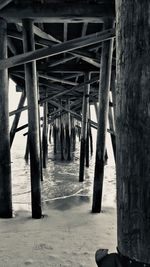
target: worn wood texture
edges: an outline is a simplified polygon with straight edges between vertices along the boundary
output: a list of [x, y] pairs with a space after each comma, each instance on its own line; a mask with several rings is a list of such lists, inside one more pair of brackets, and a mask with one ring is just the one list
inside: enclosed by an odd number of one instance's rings
[[[0, 217], [3, 218], [11, 218], [12, 216], [12, 202], [11, 181], [11, 170], [10, 149], [9, 124], [8, 101], [8, 71], [6, 70], [1, 70], [0, 73]], [[6, 58], [7, 56], [7, 24], [4, 20], [0, 18], [0, 60]]]
[[[38, 102], [38, 91], [37, 87], [36, 66], [36, 62], [32, 62], [25, 65], [25, 69], [26, 89], [28, 108], [28, 115], [29, 129], [28, 133], [29, 139], [30, 161], [31, 179], [31, 183], [32, 217], [35, 218], [41, 218], [42, 214], [41, 207], [41, 183], [40, 185], [41, 177], [40, 153], [39, 130], [39, 125]], [[34, 43], [33, 22], [29, 19], [24, 19], [23, 22], [23, 38], [24, 52], [26, 52], [34, 50]]]
[[149, 15], [150, 7], [150, 1], [116, 0], [117, 20], [117, 65], [116, 118], [117, 148], [117, 197], [118, 219], [118, 245], [120, 252], [124, 255], [141, 262], [150, 263], [150, 175], [150, 87], [150, 54], [149, 50], [150, 46], [150, 19]]
[[[103, 43], [102, 49], [101, 64], [100, 78], [99, 95], [99, 99], [98, 120], [97, 141], [96, 148], [96, 159], [95, 166], [94, 181], [93, 194], [92, 213], [96, 213], [101, 211], [102, 193], [103, 183], [104, 170], [105, 156], [105, 147], [107, 128], [108, 109], [109, 107], [109, 96], [110, 84], [111, 74], [112, 60], [113, 44], [113, 40], [111, 40]], [[113, 21], [108, 19], [105, 23], [105, 29], [106, 29], [113, 26]]]

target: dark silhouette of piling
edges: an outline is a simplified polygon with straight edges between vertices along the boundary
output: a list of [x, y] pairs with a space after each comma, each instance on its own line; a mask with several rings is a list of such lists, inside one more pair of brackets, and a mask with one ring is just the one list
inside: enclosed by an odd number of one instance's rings
[[[99, 100], [98, 121], [97, 137], [96, 152], [96, 159], [95, 166], [94, 181], [93, 196], [92, 213], [96, 213], [101, 211], [102, 193], [103, 183], [104, 170], [105, 158], [105, 143], [107, 131], [107, 120], [108, 116], [109, 98], [110, 83], [111, 77], [112, 58], [113, 48], [113, 39], [103, 42], [102, 48], [101, 63], [100, 77], [99, 94]], [[106, 21], [105, 22], [105, 29], [110, 28], [112, 28], [113, 24], [112, 20], [108, 20]]]
[[[84, 88], [83, 97], [82, 112], [81, 135], [80, 155], [80, 159], [79, 174], [79, 182], [83, 182], [84, 180], [84, 170], [86, 147], [86, 139], [87, 131], [88, 113], [88, 104], [89, 98], [90, 84], [86, 84]], [[85, 83], [88, 79], [89, 81], [89, 75], [87, 72], [85, 75]]]
[[[10, 145], [9, 124], [9, 119], [8, 98], [8, 70], [6, 69], [2, 69], [4, 70], [0, 70], [0, 123], [0, 176], [0, 217], [3, 218], [11, 218], [12, 216], [12, 202], [11, 181], [11, 168], [10, 149]], [[6, 21], [1, 18], [0, 19], [0, 60], [5, 59], [7, 56], [7, 25]]]
[[[35, 218], [41, 218], [42, 213], [41, 208], [41, 178], [40, 159], [39, 126], [38, 102], [37, 82], [36, 69], [36, 62], [34, 61], [29, 63], [25, 64], [25, 81], [27, 98], [28, 108], [28, 115], [29, 129], [28, 133], [29, 139], [30, 161], [31, 179], [31, 191], [32, 211], [32, 217]], [[23, 19], [22, 24], [23, 22], [23, 38], [24, 52], [32, 51], [35, 49], [34, 46], [34, 39], [33, 24], [32, 20], [28, 19]]]

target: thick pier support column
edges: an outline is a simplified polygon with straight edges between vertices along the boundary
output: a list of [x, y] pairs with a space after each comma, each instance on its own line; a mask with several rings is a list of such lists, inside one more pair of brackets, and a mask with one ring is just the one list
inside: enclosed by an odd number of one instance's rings
[[[96, 213], [101, 211], [102, 192], [103, 184], [104, 169], [105, 157], [105, 143], [107, 131], [108, 108], [109, 106], [109, 92], [110, 88], [111, 72], [112, 61], [113, 45], [113, 39], [111, 40], [105, 41], [102, 46], [101, 66], [100, 75], [99, 96], [99, 100], [98, 121], [97, 137], [96, 152], [96, 156], [95, 169], [94, 178], [93, 199], [92, 212]], [[105, 29], [111, 28], [113, 27], [113, 23], [110, 19], [105, 22]]]
[[[84, 180], [84, 165], [85, 161], [86, 143], [86, 135], [87, 131], [88, 113], [88, 101], [90, 88], [90, 84], [86, 85], [85, 85], [83, 97], [82, 114], [82, 120], [81, 137], [80, 155], [79, 178], [79, 182], [83, 182]], [[85, 75], [85, 82], [89, 79], [89, 75], [87, 72]]]
[[[48, 111], [48, 105], [46, 101], [44, 104], [43, 102], [43, 131], [42, 140], [43, 156], [43, 168], [46, 168], [47, 167], [48, 153], [48, 134], [47, 136], [48, 132], [48, 119], [47, 115]], [[45, 92], [45, 97], [47, 97], [47, 92]]]
[[150, 51], [150, 18], [149, 14], [150, 8], [150, 1], [116, 0], [117, 22], [117, 33], [116, 37], [117, 45], [117, 64], [116, 119], [117, 155], [116, 168], [117, 166], [117, 199], [118, 221], [118, 248], [121, 254], [128, 257], [132, 260], [135, 259], [143, 266], [142, 262], [150, 265], [150, 175]]
[[[17, 112], [19, 113], [16, 113], [14, 118], [10, 132], [10, 146], [11, 148], [14, 139], [16, 130], [18, 126], [19, 121], [21, 114], [21, 112]], [[25, 102], [26, 96], [25, 92], [23, 91], [21, 95], [19, 103], [17, 109], [18, 109], [22, 108]]]
[[[11, 218], [12, 216], [12, 203], [11, 182], [11, 169], [10, 150], [10, 146], [9, 125], [9, 119], [8, 98], [8, 71], [9, 70], [5, 69], [0, 71], [0, 217], [3, 218]], [[6, 59], [7, 55], [7, 24], [4, 20], [0, 18], [0, 60]]]
[[[31, 187], [32, 207], [32, 217], [35, 218], [41, 218], [41, 184], [40, 186], [41, 180], [41, 167], [40, 158], [39, 125], [38, 102], [37, 78], [36, 73], [36, 63], [35, 61], [30, 63], [25, 64], [25, 71], [26, 89], [28, 108], [28, 115], [29, 129], [28, 133], [29, 139], [30, 161], [31, 177]], [[24, 19], [23, 22], [23, 36], [24, 52], [33, 51], [34, 49], [34, 42], [33, 23], [32, 21], [28, 19]]]

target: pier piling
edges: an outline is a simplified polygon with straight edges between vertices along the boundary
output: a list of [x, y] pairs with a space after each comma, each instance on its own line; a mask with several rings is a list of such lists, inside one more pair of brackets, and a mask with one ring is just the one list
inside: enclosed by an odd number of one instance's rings
[[[0, 70], [0, 217], [3, 218], [11, 218], [12, 216], [12, 200], [11, 179], [11, 168], [10, 149], [10, 145], [9, 124], [9, 119], [8, 98], [8, 71], [9, 70], [5, 69], [4, 70]], [[1, 18], [0, 19], [0, 60], [6, 59], [7, 57], [7, 25], [6, 21]]]
[[[92, 212], [94, 213], [101, 212], [102, 193], [103, 183], [104, 169], [105, 157], [105, 153], [106, 149], [105, 148], [107, 129], [108, 110], [109, 104], [109, 96], [110, 84], [111, 74], [112, 62], [113, 44], [113, 40], [114, 39], [103, 42], [102, 48], [101, 63], [100, 77], [99, 94], [99, 99], [98, 120], [97, 138], [96, 151], [96, 156], [95, 169], [94, 178], [93, 197]], [[107, 20], [104, 25], [105, 29], [114, 27], [113, 26], [113, 21], [111, 20]]]
[[[82, 113], [81, 131], [80, 151], [80, 158], [79, 175], [79, 182], [83, 182], [84, 180], [84, 166], [85, 162], [86, 148], [86, 137], [87, 131], [88, 113], [88, 106], [89, 96], [90, 88], [90, 84], [86, 84], [88, 85], [85, 85], [83, 95]], [[89, 80], [89, 73], [85, 73], [85, 82]]]
[[[29, 140], [30, 160], [31, 180], [31, 191], [32, 211], [32, 217], [35, 218], [41, 218], [42, 214], [41, 207], [41, 177], [40, 158], [39, 125], [38, 102], [37, 78], [36, 73], [36, 62], [34, 61], [29, 63], [25, 64], [25, 79], [26, 91], [28, 107], [28, 118], [29, 128], [28, 132]], [[32, 20], [28, 19], [23, 19], [22, 24], [23, 22], [23, 38], [24, 52], [34, 51], [34, 39], [33, 24]]]
[[136, 260], [138, 266], [149, 266], [150, 262], [150, 211], [150, 133], [150, 91], [149, 87], [150, 81], [150, 56], [149, 52], [150, 42], [150, 17], [149, 19], [150, 1], [132, 1], [128, 0], [124, 1], [118, 0], [116, 2], [117, 18], [116, 23], [117, 35], [116, 33], [117, 54], [117, 75], [116, 104], [116, 121], [117, 153], [116, 167], [117, 169], [117, 200], [118, 248], [121, 254], [129, 259], [131, 266], [136, 266], [132, 261]]

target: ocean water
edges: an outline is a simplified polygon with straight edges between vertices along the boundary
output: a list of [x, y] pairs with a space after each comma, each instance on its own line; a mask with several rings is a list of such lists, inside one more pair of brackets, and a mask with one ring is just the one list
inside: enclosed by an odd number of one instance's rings
[[[44, 180], [41, 184], [43, 208], [51, 203], [60, 203], [62, 199], [66, 199], [65, 203], [69, 206], [70, 200], [74, 198], [75, 205], [81, 201], [89, 201], [89, 209], [91, 209], [91, 205], [93, 189], [93, 184], [95, 160], [96, 134], [96, 130], [92, 131], [93, 136], [94, 152], [92, 157], [90, 157], [90, 167], [85, 169], [85, 180], [83, 183], [79, 183], [79, 163], [80, 145], [77, 137], [76, 151], [73, 155], [73, 161], [59, 161], [59, 154], [54, 158], [53, 149], [53, 143], [48, 145], [48, 165], [46, 170], [43, 170]], [[28, 130], [24, 128], [24, 130], [16, 134], [11, 151], [12, 185], [13, 208], [14, 212], [20, 210], [31, 211], [31, 199], [30, 176], [30, 166], [25, 162], [24, 158], [26, 139], [23, 135]], [[115, 167], [112, 150], [110, 138], [108, 133], [106, 143], [108, 154], [108, 161], [106, 166], [105, 164], [104, 184], [103, 189], [103, 202], [102, 206], [105, 208], [107, 206], [112, 207], [116, 207], [116, 188]], [[10, 79], [9, 98], [9, 110], [11, 111], [17, 109], [17, 107], [21, 93], [16, 93], [15, 85]], [[21, 115], [19, 126], [27, 123], [27, 113], [25, 110]], [[91, 107], [92, 120], [96, 121], [96, 116], [93, 107]], [[13, 119], [13, 117], [10, 117], [10, 129]], [[42, 117], [42, 106], [40, 112]]]
[[[80, 143], [77, 137], [76, 151], [73, 153], [71, 161], [61, 161], [59, 153], [54, 157], [53, 150], [53, 143], [48, 145], [48, 162], [47, 169], [43, 169], [43, 174], [44, 180], [41, 184], [43, 209], [53, 202], [60, 202], [62, 198], [68, 200], [64, 202], [67, 203], [68, 207], [64, 207], [69, 209], [69, 198], [70, 199], [74, 199], [75, 205], [82, 200], [89, 202], [89, 209], [91, 209], [91, 205], [93, 189], [94, 168], [95, 164], [95, 145], [96, 133], [97, 132], [93, 131], [94, 143], [94, 151], [93, 156], [90, 156], [90, 167], [88, 168], [85, 167], [85, 179], [83, 183], [79, 183], [79, 165]], [[12, 185], [13, 207], [14, 212], [21, 210], [31, 211], [31, 200], [30, 177], [30, 166], [25, 162], [24, 158], [26, 138], [21, 133], [17, 134], [11, 151], [12, 171]], [[103, 207], [109, 206], [110, 207], [115, 207], [116, 203], [116, 189], [115, 168], [111, 150], [108, 149], [108, 161], [106, 166], [105, 164], [105, 170], [103, 192]], [[109, 147], [111, 147], [109, 143], [110, 141], [108, 138], [108, 143]]]

